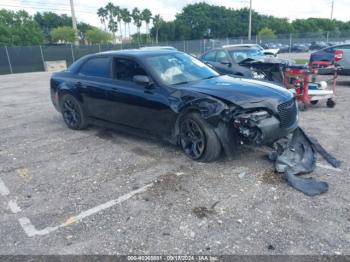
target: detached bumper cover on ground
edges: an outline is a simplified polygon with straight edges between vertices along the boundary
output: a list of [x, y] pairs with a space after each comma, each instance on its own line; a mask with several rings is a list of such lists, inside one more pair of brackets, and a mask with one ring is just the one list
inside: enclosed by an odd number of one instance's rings
[[318, 152], [331, 164], [335, 167], [339, 167], [341, 163], [332, 156], [320, 145], [316, 139], [307, 136], [301, 128], [297, 128], [291, 136], [279, 140], [274, 143], [274, 150], [270, 155], [270, 159], [275, 161], [275, 167], [277, 172], [282, 173], [288, 184], [298, 190], [309, 196], [319, 195], [328, 191], [328, 185], [326, 182], [318, 181], [313, 178], [301, 178], [296, 175], [311, 173], [316, 168], [316, 152]]

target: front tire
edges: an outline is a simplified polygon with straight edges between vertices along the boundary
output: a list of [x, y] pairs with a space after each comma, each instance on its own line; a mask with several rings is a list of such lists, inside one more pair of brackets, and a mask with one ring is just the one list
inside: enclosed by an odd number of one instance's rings
[[63, 118], [64, 121], [67, 126], [71, 129], [78, 130], [85, 129], [87, 126], [87, 122], [85, 114], [81, 104], [80, 103], [75, 97], [69, 94], [64, 94], [61, 99], [60, 101], [60, 105]]
[[204, 162], [211, 162], [219, 158], [222, 148], [219, 140], [215, 132], [213, 127], [209, 125], [206, 121], [202, 119], [198, 113], [189, 113], [184, 116], [180, 122], [179, 130], [180, 132], [180, 144], [185, 154], [190, 158], [197, 161]]

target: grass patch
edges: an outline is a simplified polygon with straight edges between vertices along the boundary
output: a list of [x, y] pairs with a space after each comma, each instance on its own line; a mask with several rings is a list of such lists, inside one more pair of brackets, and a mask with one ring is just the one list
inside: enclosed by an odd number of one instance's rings
[[295, 59], [295, 62], [298, 64], [305, 64], [309, 62], [309, 60], [307, 59]]

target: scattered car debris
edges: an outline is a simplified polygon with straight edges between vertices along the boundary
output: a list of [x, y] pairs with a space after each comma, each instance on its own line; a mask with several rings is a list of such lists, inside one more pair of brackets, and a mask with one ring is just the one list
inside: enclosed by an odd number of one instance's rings
[[241, 180], [246, 174], [246, 172], [243, 172], [239, 174], [238, 176]]
[[321, 146], [317, 140], [306, 135], [304, 131], [299, 127], [290, 135], [275, 142], [273, 146], [274, 150], [269, 156], [270, 160], [275, 161], [275, 167], [277, 172], [282, 174], [282, 175], [289, 185], [309, 196], [319, 195], [328, 191], [328, 184], [322, 181], [318, 181], [313, 178], [304, 178], [298, 177], [298, 175], [310, 173], [316, 168], [316, 152], [320, 153], [327, 161], [335, 167], [340, 167], [340, 161], [336, 159]]
[[197, 207], [193, 208], [193, 212], [198, 218], [202, 219], [206, 217], [208, 217], [208, 215], [215, 214], [215, 206], [221, 201], [217, 201], [209, 208], [203, 206], [199, 207]]

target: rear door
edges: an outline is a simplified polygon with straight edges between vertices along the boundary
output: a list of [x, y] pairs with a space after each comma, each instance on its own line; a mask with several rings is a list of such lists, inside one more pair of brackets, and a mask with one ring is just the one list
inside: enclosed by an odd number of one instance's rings
[[108, 113], [107, 106], [105, 102], [106, 94], [106, 90], [107, 90], [113, 87], [112, 75], [111, 72], [112, 58], [107, 56], [99, 56], [97, 57], [93, 57], [89, 59], [80, 67], [75, 85], [82, 97], [89, 116], [100, 119], [107, 120], [109, 119]]

